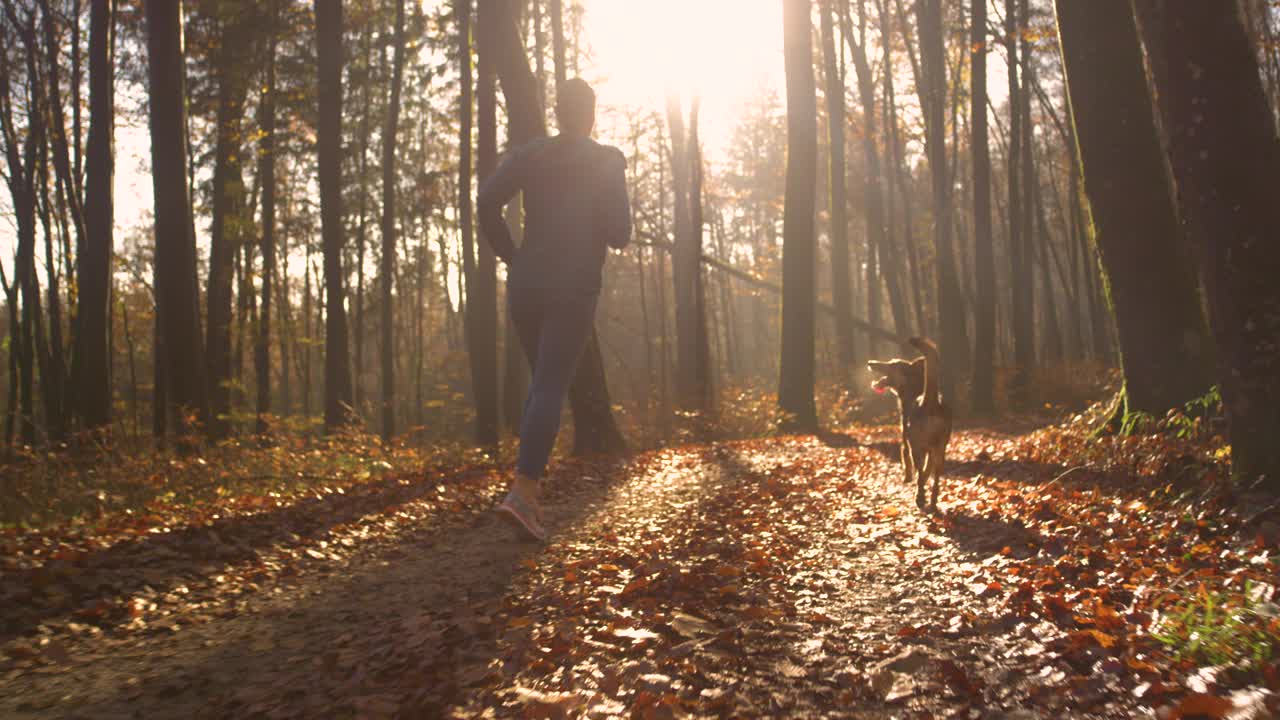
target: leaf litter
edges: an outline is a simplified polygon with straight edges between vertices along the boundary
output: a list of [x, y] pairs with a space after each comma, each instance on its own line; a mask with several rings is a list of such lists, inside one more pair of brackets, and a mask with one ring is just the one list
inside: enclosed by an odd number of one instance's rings
[[490, 468], [461, 468], [448, 479], [397, 475], [310, 502], [238, 501], [254, 509], [159, 519], [135, 516], [91, 530], [12, 532], [3, 537], [0, 714], [8, 716], [287, 717], [738, 717], [795, 716], [1264, 718], [1276, 715], [1280, 673], [1271, 643], [1280, 633], [1275, 609], [1277, 518], [1240, 511], [1256, 504], [1209, 479], [1190, 486], [1181, 475], [1190, 466], [1212, 475], [1218, 453], [1157, 437], [1090, 439], [1073, 427], [1027, 432], [966, 431], [955, 437], [938, 515], [918, 514], [902, 481], [893, 429], [857, 429], [858, 442], [835, 448], [810, 437], [789, 437], [669, 448], [614, 463], [567, 462], [557, 473], [547, 508], [555, 535], [544, 548], [512, 541], [488, 513], [504, 479]]

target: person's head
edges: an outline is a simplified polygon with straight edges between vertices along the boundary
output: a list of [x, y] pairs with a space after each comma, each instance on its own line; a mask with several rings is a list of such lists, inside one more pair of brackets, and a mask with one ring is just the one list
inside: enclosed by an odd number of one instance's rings
[[564, 82], [557, 92], [556, 103], [556, 115], [558, 128], [563, 135], [589, 136], [594, 126], [596, 97], [594, 91], [585, 80], [575, 77]]

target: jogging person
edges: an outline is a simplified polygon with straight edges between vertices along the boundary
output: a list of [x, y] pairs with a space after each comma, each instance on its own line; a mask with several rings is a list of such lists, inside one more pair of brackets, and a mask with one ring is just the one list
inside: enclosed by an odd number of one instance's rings
[[[563, 402], [581, 354], [591, 334], [607, 247], [621, 249], [630, 242], [631, 216], [625, 173], [627, 161], [619, 149], [599, 144], [590, 137], [595, 123], [595, 93], [585, 81], [576, 77], [564, 83], [557, 93], [556, 116], [560, 134], [515, 148], [480, 188], [477, 202], [479, 225], [497, 257], [507, 264], [507, 293], [510, 315], [534, 374], [521, 421], [519, 455], [515, 479], [496, 512], [520, 533], [537, 541], [547, 538], [539, 499], [540, 485], [559, 427]], [[516, 249], [502, 214], [504, 206], [519, 192], [523, 192], [525, 231], [522, 247]]]

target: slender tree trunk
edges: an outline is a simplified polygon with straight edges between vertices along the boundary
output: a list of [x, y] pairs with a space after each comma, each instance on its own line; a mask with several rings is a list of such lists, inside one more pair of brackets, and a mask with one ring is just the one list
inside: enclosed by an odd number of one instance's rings
[[343, 9], [342, 0], [315, 0], [316, 29], [319, 71], [319, 122], [317, 138], [326, 306], [325, 361], [325, 430], [330, 433], [349, 421], [351, 405], [351, 380], [342, 268], [343, 244], [342, 182], [341, 171], [342, 141], [341, 129], [342, 117]]
[[166, 401], [174, 408], [178, 434], [189, 436], [188, 412], [200, 419], [206, 415], [203, 347], [196, 270], [196, 253], [188, 191], [183, 33], [182, 28], [183, 10], [181, 1], [145, 3], [149, 66], [149, 95], [152, 173], [155, 199], [155, 248], [157, 309]]
[[1007, 153], [1008, 209], [1009, 221], [1007, 230], [1010, 271], [1010, 324], [1014, 341], [1013, 372], [1010, 382], [1010, 400], [1013, 407], [1022, 408], [1028, 401], [1031, 368], [1034, 364], [1033, 326], [1030, 303], [1031, 279], [1025, 273], [1027, 248], [1028, 242], [1024, 232], [1023, 187], [1021, 182], [1023, 162], [1022, 154], [1031, 150], [1024, 147], [1025, 138], [1022, 94], [1027, 91], [1020, 79], [1019, 38], [1022, 32], [1020, 0], [1006, 0], [1005, 23], [1005, 41], [1008, 71], [1010, 120], [1009, 145]]
[[362, 414], [365, 404], [364, 396], [366, 327], [365, 322], [365, 265], [367, 238], [369, 190], [368, 173], [368, 149], [373, 106], [370, 95], [373, 56], [372, 45], [372, 23], [366, 25], [363, 35], [364, 76], [361, 83], [363, 106], [361, 110], [357, 142], [359, 176], [359, 216], [356, 241], [356, 289], [352, 299], [354, 319], [353, 402], [357, 412]]
[[[473, 385], [477, 409], [477, 440], [483, 446], [496, 446], [499, 438], [500, 414], [498, 351], [498, 321], [496, 259], [489, 243], [483, 240], [479, 245], [478, 271], [474, 288], [468, 287], [468, 312], [472, 313], [470, 326], [472, 350]], [[477, 158], [477, 176], [482, 182], [497, 168], [495, 52], [492, 38], [493, 8], [481, 4], [477, 9], [478, 75], [477, 108], [478, 113]]]
[[565, 44], [562, 5], [562, 0], [549, 0], [549, 19], [552, 31], [555, 83], [557, 90], [567, 79], [567, 69], [565, 55]]
[[963, 371], [969, 362], [969, 347], [964, 305], [957, 278], [952, 233], [952, 184], [947, 166], [946, 131], [946, 72], [941, 0], [920, 0], [916, 6], [920, 37], [922, 96], [926, 136], [926, 152], [931, 170], [934, 214], [935, 290], [941, 344], [948, 358], [942, 367], [942, 384], [944, 393], [953, 396], [957, 374]]
[[269, 431], [267, 417], [271, 410], [271, 370], [270, 345], [272, 298], [276, 256], [275, 229], [276, 195], [275, 116], [277, 28], [278, 16], [272, 11], [270, 18], [269, 36], [266, 61], [266, 75], [260, 101], [262, 139], [260, 143], [259, 174], [262, 190], [262, 224], [261, 251], [263, 266], [261, 278], [261, 306], [259, 310], [255, 341], [256, 412], [255, 434], [264, 435]]
[[1280, 263], [1280, 203], [1280, 145], [1274, 116], [1261, 83], [1257, 61], [1234, 4], [1134, 0], [1151, 66], [1170, 163], [1190, 239], [1199, 252], [1211, 323], [1218, 350], [1218, 374], [1232, 449], [1232, 474], [1241, 482], [1263, 481], [1274, 491], [1280, 483], [1280, 359], [1280, 292], [1275, 275]]
[[290, 298], [288, 253], [289, 246], [287, 230], [290, 218], [289, 184], [286, 179], [282, 186], [284, 202], [281, 221], [280, 252], [278, 259], [278, 271], [275, 279], [278, 289], [278, 319], [280, 330], [277, 334], [280, 356], [280, 415], [287, 417], [293, 414], [292, 376], [295, 360], [290, 353], [291, 342], [296, 336], [296, 327], [293, 323]]
[[[851, 313], [853, 301], [850, 288], [850, 252], [848, 235], [845, 151], [845, 92], [844, 77], [839, 68], [833, 18], [833, 0], [822, 0], [820, 9], [827, 110], [828, 142], [828, 205], [830, 212], [830, 224], [832, 301], [836, 311], [835, 315], [837, 358], [840, 366], [848, 371], [854, 364], [854, 345]], [[874, 284], [868, 280], [868, 293], [874, 293]]]
[[216, 54], [217, 111], [213, 201], [209, 256], [207, 349], [210, 413], [207, 430], [213, 439], [225, 437], [229, 430], [228, 416], [231, 409], [232, 353], [231, 333], [233, 290], [233, 260], [242, 244], [246, 223], [245, 210], [245, 191], [241, 167], [243, 110], [248, 87], [248, 78], [245, 70], [246, 30], [239, 18], [240, 9], [222, 5], [219, 12], [220, 42]]
[[815, 375], [816, 249], [814, 221], [817, 163], [817, 143], [816, 102], [811, 39], [810, 0], [783, 0], [784, 50], [787, 98], [788, 152], [784, 221], [782, 347], [780, 360], [779, 407], [783, 415], [781, 426], [794, 432], [816, 432], [818, 425], [814, 396]]
[[988, 46], [987, 23], [987, 0], [971, 0], [972, 13], [970, 47], [971, 69], [971, 135], [975, 236], [975, 271], [976, 279], [975, 348], [971, 405], [976, 414], [990, 414], [994, 412], [995, 319], [996, 301], [991, 196], [991, 166], [987, 109], [987, 62]]
[[709, 411], [707, 342], [700, 266], [701, 249], [701, 226], [695, 222], [693, 206], [701, 204], [691, 188], [692, 175], [697, 172], [695, 113], [691, 113], [690, 135], [686, 137], [680, 98], [674, 94], [667, 94], [667, 113], [670, 141], [669, 157], [672, 173], [675, 237], [672, 257], [676, 323], [676, 370], [677, 404], [683, 411]]
[[[841, 5], [842, 27], [846, 42], [850, 49], [857, 80], [862, 113], [863, 130], [862, 135], [867, 177], [864, 185], [868, 244], [875, 257], [875, 272], [887, 291], [895, 329], [899, 336], [906, 337], [909, 333], [910, 320], [902, 285], [902, 264], [896, 244], [891, 241], [892, 208], [886, 209], [885, 187], [880, 152], [877, 145], [878, 125], [876, 106], [876, 83], [866, 52], [868, 20], [865, 0], [859, 0], [858, 12], [859, 32], [855, 39], [846, 0]], [[880, 299], [880, 280], [873, 281], [871, 275], [873, 268], [868, 263], [868, 294]], [[876, 355], [879, 347], [872, 334], [867, 334], [870, 355]], [[874, 324], [878, 322], [877, 318], [868, 318]]]
[[1137, 32], [1130, 7], [1123, 3], [1082, 3], [1057, 0], [1057, 19], [1075, 131], [1097, 246], [1101, 254], [1107, 293], [1118, 330], [1126, 409], [1163, 416], [1164, 412], [1204, 393], [1211, 383], [1211, 344], [1204, 321], [1193, 264], [1186, 255], [1165, 167], [1145, 76]]
[[383, 135], [382, 221], [381, 284], [382, 311], [381, 332], [381, 434], [385, 442], [394, 434], [395, 423], [394, 410], [394, 386], [395, 352], [393, 332], [392, 289], [395, 268], [396, 200], [395, 183], [397, 135], [399, 121], [401, 89], [405, 64], [404, 0], [396, 0], [395, 44], [390, 95]]

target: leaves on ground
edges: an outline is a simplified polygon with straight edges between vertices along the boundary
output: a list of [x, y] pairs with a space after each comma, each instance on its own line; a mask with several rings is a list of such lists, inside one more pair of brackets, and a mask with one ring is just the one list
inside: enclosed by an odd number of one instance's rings
[[824, 715], [879, 717], [887, 713], [952, 716], [971, 708], [1041, 717], [1128, 716], [1146, 711], [1165, 717], [1268, 717], [1277, 710], [1276, 516], [1259, 499], [1236, 496], [1218, 478], [1221, 447], [1166, 437], [1093, 438], [1072, 425], [1029, 432], [967, 431], [953, 439], [939, 515], [920, 514], [902, 483], [893, 429], [856, 429], [850, 443], [795, 437], [670, 448], [615, 463], [565, 463], [554, 479], [547, 509], [556, 534], [545, 548], [513, 541], [488, 513], [504, 479], [483, 465], [369, 479], [303, 498], [239, 497], [215, 508], [105, 517], [98, 525], [4, 532], [0, 714], [42, 713], [58, 706], [93, 715], [142, 708], [145, 715], [420, 717], [640, 717]]

